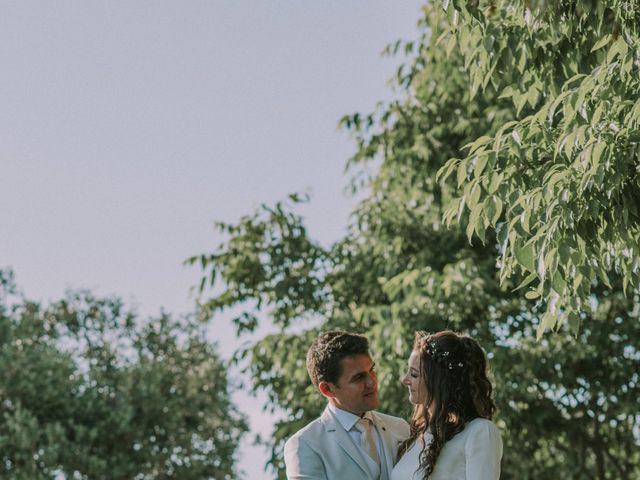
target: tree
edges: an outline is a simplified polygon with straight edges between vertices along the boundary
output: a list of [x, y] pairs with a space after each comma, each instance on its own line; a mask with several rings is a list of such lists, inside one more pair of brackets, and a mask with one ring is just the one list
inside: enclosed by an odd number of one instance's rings
[[85, 478], [126, 479], [182, 478], [187, 479], [235, 479], [234, 457], [240, 436], [247, 427], [230, 402], [225, 366], [198, 326], [189, 319], [173, 320], [167, 314], [144, 323], [117, 298], [100, 299], [87, 292], [71, 293], [64, 299], [45, 307], [27, 300], [16, 290], [11, 273], [0, 270], [0, 439], [0, 470], [2, 478], [17, 479]]
[[[443, 1], [448, 20], [435, 34], [440, 45], [462, 57], [471, 90], [470, 101], [486, 96], [509, 101], [512, 120], [489, 129], [466, 145], [462, 155], [449, 161], [440, 171], [445, 177], [456, 175], [459, 195], [449, 206], [445, 216], [450, 223], [463, 210], [468, 210], [467, 234], [484, 240], [486, 228], [498, 228], [502, 280], [520, 272], [523, 286], [532, 285], [528, 298], [542, 297], [547, 307], [537, 335], [567, 321], [575, 332], [580, 326], [580, 312], [589, 307], [593, 281], [611, 284], [610, 274], [620, 275], [624, 291], [640, 287], [640, 178], [637, 167], [640, 156], [640, 1], [493, 1], [477, 2]], [[501, 107], [497, 101], [495, 107], [486, 109], [488, 117]]]
[[[345, 237], [326, 250], [312, 240], [306, 232], [303, 219], [295, 213], [297, 195], [273, 207], [264, 206], [233, 224], [218, 225], [227, 238], [214, 252], [189, 259], [203, 268], [201, 315], [207, 319], [228, 306], [244, 306], [235, 321], [239, 334], [255, 328], [263, 311], [281, 331], [263, 338], [237, 356], [249, 355], [249, 371], [256, 387], [267, 391], [269, 406], [283, 408], [289, 417], [275, 426], [271, 464], [282, 479], [282, 445], [288, 436], [320, 413], [325, 402], [308, 381], [304, 365], [306, 349], [319, 330], [343, 328], [368, 334], [378, 363], [383, 412], [407, 416], [410, 407], [398, 379], [404, 368], [414, 331], [450, 328], [471, 333], [486, 348], [493, 368], [498, 408], [497, 421], [505, 440], [504, 478], [631, 478], [640, 474], [640, 458], [638, 453], [640, 420], [636, 405], [639, 392], [640, 328], [637, 291], [629, 289], [625, 297], [623, 276], [610, 275], [608, 284], [595, 278], [590, 288], [590, 308], [578, 311], [583, 327], [571, 333], [564, 330], [536, 341], [533, 333], [549, 326], [545, 319], [546, 305], [529, 301], [517, 288], [526, 275], [505, 275], [495, 264], [504, 263], [503, 230], [477, 227], [475, 215], [460, 208], [458, 184], [470, 181], [463, 168], [459, 179], [446, 174], [453, 158], [466, 158], [471, 143], [496, 134], [520, 115], [510, 96], [501, 98], [502, 90], [474, 84], [466, 55], [456, 46], [460, 39], [451, 33], [451, 23], [464, 20], [460, 2], [446, 6], [426, 4], [418, 40], [390, 45], [388, 53], [406, 52], [407, 60], [398, 70], [396, 83], [402, 96], [366, 116], [358, 113], [344, 117], [341, 122], [353, 134], [358, 149], [349, 163], [354, 189], [367, 188], [367, 196], [354, 212], [352, 223]], [[513, 204], [508, 196], [483, 208], [495, 224], [504, 223]], [[456, 221], [445, 226], [455, 204]], [[496, 167], [484, 165], [480, 175]], [[498, 192], [504, 177], [496, 176]]]

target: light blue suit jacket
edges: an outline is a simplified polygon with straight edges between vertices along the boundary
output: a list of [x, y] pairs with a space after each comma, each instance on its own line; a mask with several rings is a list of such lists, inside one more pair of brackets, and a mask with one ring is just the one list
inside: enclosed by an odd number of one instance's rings
[[[289, 438], [285, 444], [284, 453], [287, 477], [290, 480], [377, 480], [365, 457], [365, 453], [356, 446], [348, 433], [327, 407], [321, 416]], [[409, 436], [409, 424], [403, 419], [372, 411], [372, 417], [380, 435], [384, 449], [385, 469], [389, 475], [397, 458], [398, 445]]]

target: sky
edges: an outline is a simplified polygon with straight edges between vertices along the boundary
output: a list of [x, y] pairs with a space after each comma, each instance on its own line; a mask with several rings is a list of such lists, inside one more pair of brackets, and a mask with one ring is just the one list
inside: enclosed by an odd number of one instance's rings
[[[420, 1], [365, 0], [312, 2], [276, 0], [101, 1], [83, 0], [1, 2], [0, 34], [0, 267], [13, 267], [17, 282], [29, 299], [45, 301], [59, 299], [67, 289], [88, 288], [101, 295], [119, 295], [146, 317], [164, 310], [176, 314], [194, 310], [190, 289], [198, 280], [198, 270], [182, 264], [191, 255], [212, 251], [222, 238], [213, 228], [214, 221], [233, 222], [262, 204], [284, 200], [291, 192], [309, 192], [313, 201], [302, 209], [311, 237], [328, 246], [344, 234], [355, 200], [346, 194], [345, 162], [355, 151], [354, 141], [336, 127], [343, 114], [372, 111], [378, 101], [395, 97], [387, 83], [401, 60], [381, 58], [380, 51], [391, 41], [416, 38]], [[271, 478], [261, 470], [268, 454], [246, 438], [239, 453], [239, 465], [248, 479]], [[261, 400], [238, 391], [235, 396], [241, 410], [248, 412], [253, 433], [269, 434], [273, 416], [260, 410]], [[220, 318], [212, 336], [225, 358], [238, 346], [228, 319]]]

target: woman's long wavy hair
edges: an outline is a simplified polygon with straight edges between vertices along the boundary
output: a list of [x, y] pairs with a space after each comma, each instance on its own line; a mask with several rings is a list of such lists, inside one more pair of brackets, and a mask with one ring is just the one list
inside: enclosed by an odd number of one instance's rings
[[418, 470], [422, 472], [425, 480], [433, 473], [438, 458], [446, 442], [463, 430], [468, 422], [478, 417], [491, 419], [495, 411], [495, 405], [492, 398], [492, 386], [488, 378], [488, 366], [483, 350], [477, 342], [468, 336], [449, 331], [443, 331], [433, 334], [418, 330], [415, 336], [413, 350], [419, 353], [421, 379], [426, 387], [426, 396], [423, 403], [415, 405], [411, 421], [411, 435], [399, 448], [399, 457], [406, 453], [418, 438], [428, 430], [434, 438], [429, 445], [425, 445], [420, 453]]

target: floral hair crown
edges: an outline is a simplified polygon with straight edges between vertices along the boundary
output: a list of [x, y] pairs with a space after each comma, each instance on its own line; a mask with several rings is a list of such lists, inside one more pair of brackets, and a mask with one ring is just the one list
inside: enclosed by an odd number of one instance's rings
[[439, 365], [449, 370], [462, 370], [465, 366], [465, 362], [461, 360], [457, 360], [453, 358], [450, 351], [443, 350], [439, 349], [435, 341], [431, 340], [426, 342], [426, 353]]

